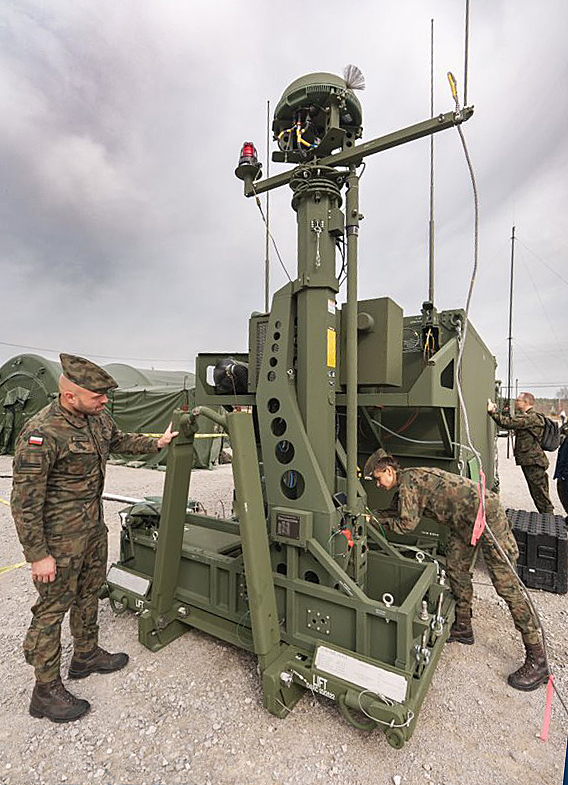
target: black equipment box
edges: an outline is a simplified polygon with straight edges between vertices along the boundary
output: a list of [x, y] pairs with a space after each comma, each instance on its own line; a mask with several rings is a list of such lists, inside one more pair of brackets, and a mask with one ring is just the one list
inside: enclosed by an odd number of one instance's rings
[[565, 519], [558, 515], [507, 509], [507, 515], [519, 548], [518, 575], [527, 587], [563, 594], [568, 590], [567, 570], [568, 566], [568, 538]]

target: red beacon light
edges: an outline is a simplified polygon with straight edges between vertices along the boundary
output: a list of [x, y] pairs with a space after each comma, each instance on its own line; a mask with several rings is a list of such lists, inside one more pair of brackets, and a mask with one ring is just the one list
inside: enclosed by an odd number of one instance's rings
[[242, 147], [239, 160], [239, 165], [244, 163], [253, 164], [253, 165], [258, 163], [257, 150], [252, 142], [245, 142]]
[[244, 142], [240, 154], [238, 165], [235, 171], [236, 176], [245, 182], [245, 194], [255, 180], [260, 175], [261, 169], [261, 165], [258, 160], [257, 151], [253, 142]]

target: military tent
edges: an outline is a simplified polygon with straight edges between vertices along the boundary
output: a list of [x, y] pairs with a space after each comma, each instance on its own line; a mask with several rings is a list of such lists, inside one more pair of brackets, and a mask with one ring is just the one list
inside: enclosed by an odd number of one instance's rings
[[[194, 374], [184, 371], [160, 371], [137, 368], [114, 362], [103, 367], [118, 381], [119, 387], [112, 393], [108, 408], [120, 429], [124, 431], [156, 434], [160, 434], [166, 429], [175, 408], [192, 407], [194, 403]], [[13, 453], [18, 434], [28, 419], [57, 397], [58, 379], [61, 373], [60, 362], [51, 361], [34, 354], [23, 354], [8, 360], [0, 369], [0, 454]], [[219, 429], [207, 420], [200, 418], [200, 433], [195, 442], [195, 468], [210, 468], [218, 458], [223, 438], [218, 433]], [[136, 466], [164, 467], [166, 459], [166, 450], [158, 455], [140, 456], [113, 456], [114, 461]]]
[[13, 453], [16, 438], [26, 421], [49, 403], [57, 396], [58, 380], [61, 370], [60, 364], [46, 359], [34, 354], [23, 354], [10, 359], [0, 367], [0, 454]]

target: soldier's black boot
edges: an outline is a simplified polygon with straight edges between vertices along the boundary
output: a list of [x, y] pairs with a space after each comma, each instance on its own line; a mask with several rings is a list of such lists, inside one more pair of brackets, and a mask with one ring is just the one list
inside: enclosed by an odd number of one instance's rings
[[525, 661], [521, 667], [516, 671], [508, 676], [507, 680], [510, 686], [521, 691], [531, 691], [537, 688], [548, 680], [549, 674], [543, 648], [541, 643], [533, 644], [525, 643], [526, 657]]
[[462, 611], [458, 609], [456, 612], [456, 616], [453, 624], [450, 630], [450, 634], [446, 642], [458, 642], [464, 644], [470, 645], [474, 643], [474, 636], [471, 621], [471, 610]]
[[123, 669], [130, 659], [126, 653], [118, 653], [112, 654], [97, 646], [90, 652], [85, 654], [81, 653], [74, 653], [70, 666], [68, 676], [72, 679], [79, 679], [87, 677], [92, 673], [108, 673]]
[[36, 682], [32, 695], [29, 710], [30, 715], [37, 718], [45, 717], [54, 722], [61, 723], [77, 720], [88, 712], [90, 708], [89, 702], [76, 697], [65, 688], [59, 676], [56, 680], [46, 683]]

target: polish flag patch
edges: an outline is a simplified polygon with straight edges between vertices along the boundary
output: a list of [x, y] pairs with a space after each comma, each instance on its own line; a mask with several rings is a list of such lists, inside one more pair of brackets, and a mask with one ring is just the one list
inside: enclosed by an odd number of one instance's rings
[[28, 442], [31, 445], [35, 445], [40, 446], [44, 443], [44, 438], [41, 436], [36, 435], [32, 435], [31, 437], [30, 435]]

